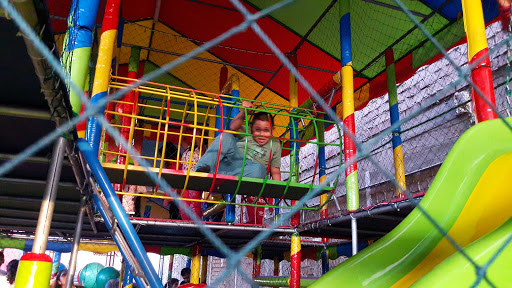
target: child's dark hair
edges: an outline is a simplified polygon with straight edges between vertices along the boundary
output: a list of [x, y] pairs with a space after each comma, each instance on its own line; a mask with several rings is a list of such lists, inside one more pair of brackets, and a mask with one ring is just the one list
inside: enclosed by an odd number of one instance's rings
[[55, 282], [55, 288], [60, 288], [64, 287], [58, 282], [61, 282], [61, 278], [65, 276], [67, 276], [68, 272], [67, 268], [62, 270], [58, 271]]
[[167, 141], [166, 146], [164, 153], [164, 158], [166, 159], [173, 160], [177, 158], [178, 150], [176, 146], [172, 143]]
[[13, 260], [8, 263], [6, 271], [7, 272], [6, 274], [7, 282], [12, 285], [15, 281], [17, 271], [19, 262], [18, 260]]
[[182, 277], [184, 277], [191, 274], [191, 269], [187, 267], [186, 267], [182, 269], [180, 274], [181, 274]]
[[264, 121], [269, 122], [269, 118], [272, 126], [273, 128], [274, 124], [274, 121], [273, 116], [269, 113], [265, 112], [261, 111], [263, 112], [259, 112], [255, 113], [252, 119], [251, 124], [252, 126], [257, 120], [262, 121]]
[[177, 285], [179, 284], [179, 280], [176, 278], [172, 278], [169, 280], [168, 281], [165, 287], [168, 288], [174, 287], [172, 286], [176, 284]]

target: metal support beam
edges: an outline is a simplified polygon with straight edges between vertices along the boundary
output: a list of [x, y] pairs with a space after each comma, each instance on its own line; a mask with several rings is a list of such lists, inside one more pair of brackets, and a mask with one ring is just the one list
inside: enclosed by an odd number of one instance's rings
[[18, 117], [31, 119], [35, 119], [50, 120], [51, 116], [48, 111], [39, 110], [23, 108], [18, 108], [5, 106], [1, 105], [3, 106], [0, 106], [0, 116]]
[[308, 223], [303, 224], [297, 228], [297, 232], [306, 232], [310, 230], [327, 227], [351, 220], [353, 218], [357, 219], [362, 218], [389, 212], [398, 211], [402, 209], [413, 207], [423, 198], [421, 196], [416, 198], [411, 198], [407, 200], [400, 202], [392, 203], [387, 205], [374, 208], [370, 210], [364, 210], [349, 214], [331, 218]]
[[[145, 226], [155, 226], [178, 227], [189, 227], [194, 228], [198, 226], [194, 223], [180, 222], [162, 221], [148, 220], [130, 219], [130, 222], [135, 225], [139, 224]], [[266, 231], [269, 227], [262, 227], [240, 226], [231, 225], [209, 224], [204, 224], [204, 226], [210, 229], [234, 230], [241, 231]], [[274, 233], [281, 233], [290, 234], [296, 231], [292, 228], [278, 228], [274, 229]]]
[[50, 168], [48, 174], [46, 190], [42, 202], [35, 235], [35, 238], [32, 250], [33, 253], [45, 253], [48, 238], [50, 230], [55, 203], [57, 193], [57, 189], [60, 178], [62, 166], [67, 141], [64, 137], [59, 137], [54, 147]]
[[81, 236], [83, 221], [84, 214], [87, 206], [86, 196], [82, 196], [81, 201], [81, 206], [78, 215], [78, 217], [74, 236], [73, 243], [73, 247], [71, 252], [70, 261], [68, 267], [68, 277], [69, 281], [66, 281], [65, 288], [71, 288], [73, 283], [74, 276], [76, 268], [78, 249]]
[[[404, 13], [402, 9], [400, 7], [392, 5], [382, 2], [374, 0], [362, 0], [365, 2], [369, 3], [383, 7], [398, 11]], [[429, 16], [428, 15], [418, 12], [412, 10], [409, 10], [413, 15], [424, 18]]]
[[[203, 61], [218, 64], [220, 64], [233, 67], [246, 69], [253, 70], [266, 73], [274, 73], [274, 71], [268, 70], [252, 67], [241, 65], [231, 63], [223, 61], [214, 60], [200, 57], [191, 57], [191, 59]], [[174, 52], [158, 49], [147, 47], [141, 47], [141, 49], [154, 52], [176, 56], [180, 57], [185, 55], [185, 54]], [[129, 47], [134, 47], [138, 45], [136, 45], [128, 44], [123, 42], [122, 46]]]

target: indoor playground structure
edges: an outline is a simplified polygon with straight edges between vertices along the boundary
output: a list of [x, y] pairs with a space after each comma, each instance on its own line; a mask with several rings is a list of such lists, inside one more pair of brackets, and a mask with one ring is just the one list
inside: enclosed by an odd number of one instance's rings
[[[3, 83], [9, 96], [0, 101], [0, 118], [7, 138], [0, 145], [0, 248], [23, 249], [14, 288], [46, 288], [59, 270], [61, 253], [71, 253], [67, 277], [84, 288], [103, 288], [109, 281], [119, 279], [119, 287], [164, 287], [180, 267], [190, 268], [190, 276], [182, 275], [185, 287], [507, 287], [511, 284], [512, 200], [512, 144], [510, 44], [512, 40], [509, 0], [328, 0], [324, 1], [216, 0], [135, 1], [131, 0], [0, 0], [0, 29], [8, 47]], [[122, 256], [122, 269], [92, 262], [77, 270], [78, 251]], [[158, 267], [149, 259], [148, 252], [160, 255]], [[176, 265], [178, 255], [188, 264]]]

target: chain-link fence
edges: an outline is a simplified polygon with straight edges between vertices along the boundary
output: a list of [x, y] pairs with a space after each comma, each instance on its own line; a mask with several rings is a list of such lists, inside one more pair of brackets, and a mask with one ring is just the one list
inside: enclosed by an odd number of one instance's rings
[[[417, 56], [412, 61], [416, 74], [399, 85], [400, 121], [390, 126], [385, 97], [371, 102], [356, 114], [356, 142], [359, 153], [348, 163], [336, 162], [341, 151], [327, 151], [329, 177], [327, 185], [337, 181], [342, 183], [335, 193], [341, 197], [344, 193], [344, 170], [351, 161], [358, 161], [360, 190], [376, 187], [390, 181], [392, 193], [399, 188], [393, 176], [393, 166], [390, 139], [392, 130], [400, 126], [403, 145], [405, 173], [409, 175], [428, 170], [432, 177], [458, 137], [473, 124], [473, 116], [468, 106], [470, 98], [469, 87], [479, 90], [468, 76], [473, 65], [467, 65], [465, 44], [450, 48], [463, 36], [462, 19], [445, 19], [435, 11], [424, 11], [421, 2], [395, 0], [392, 10], [403, 11], [399, 18], [386, 7], [369, 6], [371, 1], [353, 1], [353, 21], [367, 21], [356, 25], [362, 29], [372, 30], [378, 28], [380, 32], [361, 38], [353, 37], [354, 65], [356, 76], [377, 81], [385, 68], [383, 47], [393, 47], [397, 59], [404, 59], [405, 55], [415, 52]], [[178, 74], [183, 82], [211, 91], [218, 91], [217, 80], [202, 63], [207, 63], [217, 72], [225, 63], [205, 52], [216, 49], [233, 49], [219, 46], [223, 41], [250, 28], [268, 46], [268, 51], [254, 51], [283, 64], [294, 76], [305, 91], [315, 99], [331, 118], [340, 124], [337, 128], [346, 133], [339, 116], [324, 103], [311, 85], [319, 86], [319, 83], [310, 83], [300, 73], [304, 67], [295, 68], [261, 28], [257, 20], [286, 5], [293, 5], [292, 0], [275, 3], [262, 1], [261, 6], [267, 8], [255, 14], [249, 12], [243, 4], [236, 0], [232, 0], [232, 4], [244, 18], [243, 22], [208, 42], [201, 42], [178, 35], [170, 28], [159, 23], [150, 29], [150, 22], [139, 22], [126, 25], [123, 40], [125, 46], [138, 45], [145, 47], [142, 58], [159, 67], [144, 76], [140, 81], [111, 95], [110, 99], [117, 99], [134, 87], [165, 73]], [[266, 231], [262, 232], [237, 251], [233, 251], [195, 217], [179, 200], [178, 205], [188, 213], [200, 230], [220, 252], [231, 257], [221, 260], [227, 264], [209, 283], [213, 286], [238, 286], [238, 281], [252, 283], [250, 275], [250, 261], [244, 257], [265, 239], [269, 237], [274, 229], [287, 221], [293, 213], [286, 213]], [[28, 148], [15, 159], [0, 166], [0, 176], [89, 116], [95, 115], [113, 137], [125, 147], [135, 159], [138, 155], [98, 112], [108, 99], [91, 105], [86, 97], [81, 97], [87, 108], [83, 115], [63, 125], [34, 145]], [[1, 0], [2, 5], [26, 36], [30, 38], [59, 75], [64, 79], [68, 80], [57, 61], [47, 50], [6, 0]], [[504, 52], [508, 38], [502, 36], [496, 23], [488, 27], [489, 34], [495, 36], [489, 38], [491, 60], [496, 70], [508, 61]], [[268, 102], [287, 104], [287, 100], [268, 89], [263, 89], [264, 84], [255, 85], [242, 77], [241, 84], [244, 93], [273, 101]], [[510, 241], [511, 235], [490, 260], [480, 266], [467, 257], [478, 273], [473, 287], [485, 280], [490, 286], [494, 285], [486, 275], [486, 270]], [[337, 29], [338, 7], [334, 7], [317, 27], [325, 29]], [[457, 251], [464, 253], [462, 249], [432, 217], [420, 209], [439, 232], [448, 239]], [[313, 198], [321, 191], [316, 190], [304, 196], [290, 212], [296, 212], [302, 205], [317, 205]], [[424, 192], [431, 180], [427, 179], [419, 188], [409, 181], [405, 193], [408, 197], [415, 191]], [[507, 110], [503, 93], [504, 87], [500, 87], [497, 94], [498, 112]], [[339, 39], [333, 38], [326, 53], [331, 55], [339, 53]], [[304, 261], [304, 273], [316, 275], [318, 264]], [[326, 132], [326, 138], [330, 141], [342, 141], [337, 129]], [[386, 33], [397, 29], [406, 31], [398, 42]], [[424, 62], [448, 49], [448, 54], [429, 65], [421, 66]], [[304, 160], [302, 179], [313, 176], [307, 171], [314, 171]], [[313, 30], [308, 39], [309, 43], [316, 43], [319, 34]], [[510, 75], [495, 77], [495, 84], [500, 84], [499, 78], [508, 85]], [[168, 51], [168, 47], [181, 42], [182, 51]], [[144, 32], [149, 29], [154, 33], [166, 36], [149, 38]], [[69, 84], [77, 94], [83, 96], [80, 88]], [[170, 187], [160, 179], [156, 179], [162, 187]], [[141, 166], [147, 167], [148, 163], [139, 158]], [[387, 194], [380, 201], [390, 199], [392, 194]], [[369, 13], [378, 8], [383, 13]], [[367, 199], [361, 206], [374, 202]], [[387, 25], [375, 25], [379, 20]], [[271, 70], [258, 72], [273, 74]], [[369, 19], [367, 15], [380, 15]], [[310, 157], [306, 151], [302, 157]], [[149, 43], [158, 40], [162, 43]], [[246, 50], [239, 53], [250, 53]], [[249, 68], [237, 67], [241, 70]]]
[[[449, 64], [446, 57], [422, 67], [409, 79], [398, 85], [398, 102], [401, 119], [419, 109], [423, 109], [421, 114], [402, 125], [400, 133], [404, 152], [403, 164], [405, 171], [408, 191], [412, 193], [426, 192], [437, 171], [455, 142], [465, 131], [475, 124], [471, 96], [470, 85], [464, 82], [456, 85], [441, 97], [437, 97], [442, 89], [453, 84], [458, 78], [455, 68]], [[360, 197], [360, 209], [396, 199], [395, 187], [388, 178], [367, 159], [358, 161]], [[497, 109], [505, 116], [507, 111], [506, 81], [507, 51], [502, 41], [506, 41], [506, 34], [502, 32], [499, 22], [486, 27], [490, 47], [499, 46], [490, 56], [495, 80]], [[374, 100], [356, 114], [356, 134], [361, 143], [366, 143], [391, 125], [387, 95], [382, 97]], [[371, 157], [390, 175], [394, 175], [395, 171], [391, 134], [376, 142], [370, 153]], [[312, 180], [314, 167], [317, 151], [311, 144], [301, 148], [301, 181], [307, 182]], [[467, 44], [461, 44], [448, 50], [448, 54], [459, 67], [467, 68]], [[326, 151], [328, 174], [334, 173], [338, 164], [340, 150], [335, 147]], [[344, 175], [340, 175], [334, 196], [345, 197]], [[336, 128], [326, 132], [326, 140], [334, 143], [341, 140]], [[341, 212], [332, 202], [329, 207], [333, 214], [346, 213], [346, 208], [341, 204]], [[307, 219], [314, 220], [319, 218], [318, 213], [308, 213]], [[425, 103], [435, 96], [439, 99], [425, 108]], [[307, 205], [319, 206], [319, 199], [313, 199]], [[290, 165], [286, 158], [283, 165]], [[316, 181], [318, 185], [318, 171], [316, 171]]]

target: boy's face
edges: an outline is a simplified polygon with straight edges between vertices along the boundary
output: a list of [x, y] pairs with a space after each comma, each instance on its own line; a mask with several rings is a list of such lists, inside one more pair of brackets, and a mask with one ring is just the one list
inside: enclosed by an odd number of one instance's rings
[[260, 145], [264, 145], [269, 142], [270, 138], [267, 138], [272, 136], [272, 131], [271, 122], [267, 121], [256, 120], [253, 124], [251, 128], [251, 132], [253, 136], [253, 139]]

